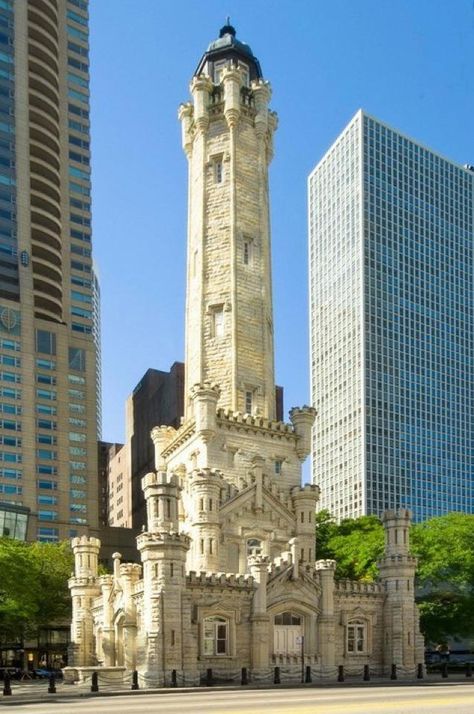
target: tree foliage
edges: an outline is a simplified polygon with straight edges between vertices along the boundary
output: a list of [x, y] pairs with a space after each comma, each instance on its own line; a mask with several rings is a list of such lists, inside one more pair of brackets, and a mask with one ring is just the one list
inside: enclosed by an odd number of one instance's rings
[[318, 558], [333, 558], [337, 561], [336, 577], [358, 580], [372, 581], [376, 578], [378, 573], [376, 563], [383, 555], [384, 539], [384, 531], [380, 520], [375, 516], [364, 516], [357, 519], [343, 519], [339, 525], [332, 519], [328, 511], [321, 511], [317, 516], [317, 550]]
[[0, 541], [0, 628], [1, 638], [4, 642], [34, 636], [39, 627], [61, 621], [70, 617], [71, 607], [67, 581], [73, 568], [73, 559], [70, 547], [68, 542], [56, 544], [34, 542], [28, 543], [3, 537]]
[[[474, 635], [474, 516], [460, 513], [452, 513], [411, 526], [411, 551], [419, 560], [416, 574], [417, 598], [421, 615], [421, 628], [428, 642], [440, 642], [449, 637], [466, 637]], [[334, 558], [337, 562], [336, 578], [371, 580], [377, 578], [377, 562], [383, 555], [384, 533], [380, 520], [373, 516], [344, 520], [338, 525], [327, 511], [321, 511], [316, 516], [317, 558]]]
[[456, 637], [474, 636], [474, 516], [461, 513], [451, 513], [444, 516], [434, 518], [413, 526], [411, 535], [412, 553], [418, 557], [417, 579], [418, 595], [423, 630], [429, 640], [435, 643], [444, 640], [447, 636]]

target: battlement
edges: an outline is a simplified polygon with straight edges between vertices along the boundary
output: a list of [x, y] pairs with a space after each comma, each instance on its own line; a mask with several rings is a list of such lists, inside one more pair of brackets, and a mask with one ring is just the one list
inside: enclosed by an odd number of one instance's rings
[[69, 589], [76, 588], [98, 588], [98, 578], [94, 576], [80, 575], [82, 576], [71, 576], [68, 580], [68, 585]]
[[229, 409], [223, 409], [221, 408], [217, 410], [217, 418], [220, 426], [230, 428], [234, 426], [245, 426], [250, 427], [254, 430], [264, 432], [289, 436], [294, 436], [294, 429], [292, 424], [268, 419], [258, 415], [253, 415]]
[[291, 489], [291, 496], [295, 499], [299, 499], [318, 500], [319, 498], [320, 490], [319, 486], [312, 484], [305, 484], [302, 486], [296, 486]]
[[93, 537], [89, 537], [85, 535], [73, 538], [71, 541], [71, 546], [74, 551], [77, 548], [85, 549], [93, 551], [98, 551], [101, 545], [101, 541], [97, 538]]
[[315, 562], [317, 563], [315, 565], [317, 571], [335, 571], [337, 566], [336, 561], [331, 559], [322, 559]]
[[156, 472], [150, 472], [145, 475], [142, 479], [142, 489], [146, 490], [145, 489], [149, 487], [160, 486], [174, 486], [179, 487], [179, 480], [177, 475], [175, 474], [168, 475], [166, 471], [158, 471]]
[[135, 581], [141, 577], [142, 571], [142, 567], [140, 564], [132, 563], [120, 563], [120, 577], [128, 577]]
[[394, 509], [388, 509], [383, 512], [381, 519], [384, 524], [388, 523], [391, 521], [406, 521], [411, 522], [412, 513], [409, 509], [400, 508], [396, 510]]
[[250, 590], [254, 590], [255, 584], [253, 576], [245, 574], [225, 573], [211, 573], [190, 571], [186, 577], [186, 584], [192, 587], [212, 586], [229, 587]]
[[416, 566], [418, 559], [414, 556], [404, 553], [390, 554], [385, 556], [380, 559], [377, 564], [379, 567], [384, 566], [396, 565], [398, 568], [403, 565]]
[[206, 381], [202, 383], [198, 383], [194, 385], [190, 388], [190, 392], [191, 398], [198, 396], [209, 396], [217, 400], [221, 394], [221, 390], [219, 384], [210, 381]]
[[317, 413], [315, 408], [307, 405], [303, 405], [302, 407], [295, 407], [291, 408], [290, 412], [290, 417], [293, 422], [297, 418], [305, 417], [307, 419], [312, 418], [313, 420]]
[[248, 562], [250, 566], [267, 566], [267, 570], [270, 561], [269, 556], [265, 556], [260, 554], [254, 554], [256, 555], [252, 555], [248, 556]]
[[177, 546], [179, 545], [188, 549], [191, 541], [190, 537], [182, 533], [161, 531], [157, 532], [152, 532], [146, 531], [137, 536], [137, 547], [140, 551], [148, 546], [162, 545], [160, 546]]
[[223, 474], [220, 470], [211, 468], [203, 468], [199, 469], [195, 469], [191, 472], [190, 481], [201, 482], [207, 481], [222, 484], [224, 483], [224, 479]]
[[97, 581], [101, 587], [112, 587], [114, 582], [114, 580], [113, 575], [109, 574], [104, 574], [106, 575], [98, 576]]
[[377, 582], [372, 582], [354, 581], [345, 579], [343, 580], [335, 581], [335, 593], [341, 595], [383, 595], [384, 591], [383, 585]]

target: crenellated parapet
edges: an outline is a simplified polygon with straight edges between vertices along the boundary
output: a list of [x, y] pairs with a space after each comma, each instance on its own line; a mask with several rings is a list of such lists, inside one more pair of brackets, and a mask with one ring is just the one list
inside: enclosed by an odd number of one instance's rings
[[336, 561], [332, 559], [322, 559], [315, 562], [315, 567], [317, 571], [330, 571], [335, 573], [337, 565]]
[[217, 410], [217, 424], [221, 429], [230, 433], [244, 433], [250, 435], [261, 437], [277, 442], [282, 441], [293, 444], [297, 442], [298, 437], [292, 424], [266, 418], [260, 415], [254, 415], [222, 408]]
[[211, 573], [190, 571], [186, 577], [186, 585], [192, 587], [215, 586], [213, 587], [227, 588], [251, 591], [255, 591], [255, 581], [252, 575], [241, 574]]
[[383, 586], [378, 582], [370, 582], [356, 581], [345, 579], [335, 581], [335, 593], [338, 595], [343, 595], [347, 597], [353, 597], [357, 598], [362, 595], [367, 596], [383, 596], [385, 591]]

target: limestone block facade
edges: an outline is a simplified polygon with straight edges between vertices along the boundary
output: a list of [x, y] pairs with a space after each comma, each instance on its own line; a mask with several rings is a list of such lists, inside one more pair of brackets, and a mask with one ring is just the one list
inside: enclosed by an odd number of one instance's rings
[[276, 665], [285, 679], [299, 681], [303, 665], [311, 668], [313, 678], [336, 677], [338, 664], [358, 672], [368, 663], [374, 673], [387, 674], [395, 663], [400, 672], [413, 675], [424, 654], [413, 587], [416, 562], [409, 554], [409, 512], [386, 513], [386, 550], [377, 583], [335, 582], [335, 561], [318, 560], [314, 517], [320, 489], [315, 485], [301, 485], [301, 465], [310, 450], [315, 410], [307, 406], [290, 410], [290, 423], [276, 422], [268, 205], [268, 169], [277, 117], [268, 108], [270, 89], [250, 48], [235, 38], [235, 30], [227, 24], [203, 56], [191, 84], [192, 102], [182, 106], [183, 144], [189, 163], [189, 216], [186, 327], [186, 400], [184, 421], [179, 428], [156, 426], [151, 434], [155, 449], [155, 470], [141, 479], [147, 510], [147, 526], [137, 539], [142, 566], [123, 563], [116, 553], [113, 575], [97, 576], [98, 541], [84, 537], [73, 540], [77, 571], [69, 582], [73, 599], [72, 648], [68, 678], [80, 678], [93, 667], [117, 677], [137, 669], [143, 686], [198, 684], [210, 668], [217, 680], [238, 680], [244, 667], [254, 681], [271, 681]]

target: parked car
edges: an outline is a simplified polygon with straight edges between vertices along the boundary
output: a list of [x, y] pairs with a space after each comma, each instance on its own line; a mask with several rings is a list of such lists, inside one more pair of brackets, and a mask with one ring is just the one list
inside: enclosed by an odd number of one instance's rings
[[58, 679], [62, 678], [62, 670], [57, 670], [42, 668], [38, 668], [33, 670], [33, 677], [42, 679], [49, 678], [52, 674]]

